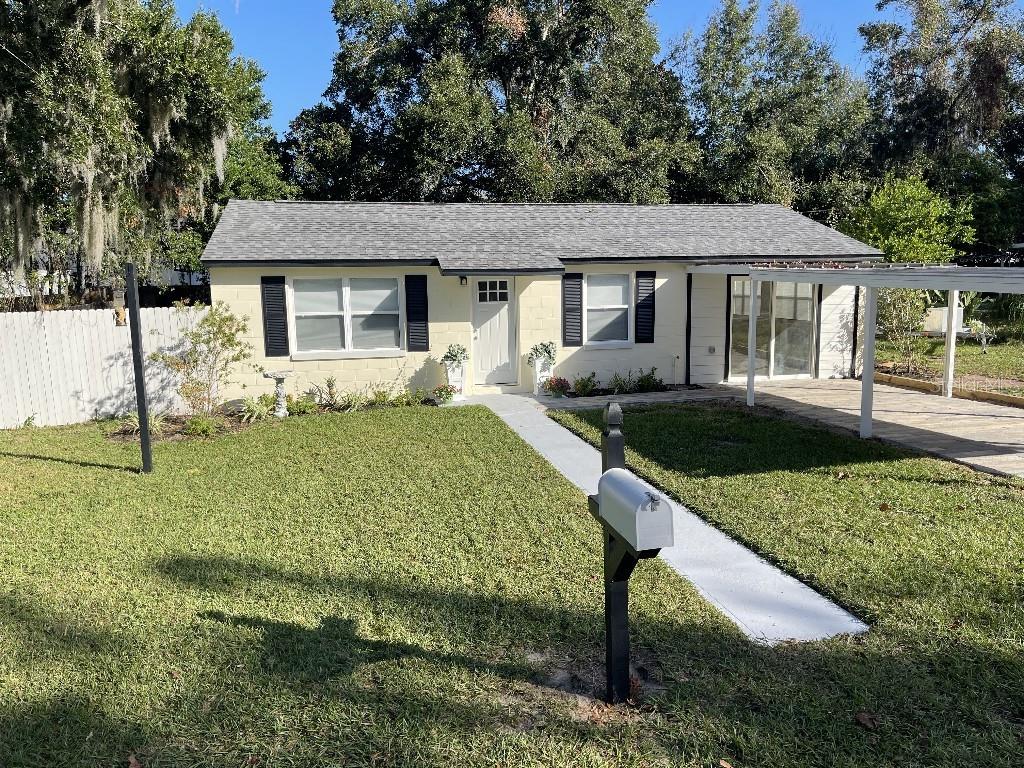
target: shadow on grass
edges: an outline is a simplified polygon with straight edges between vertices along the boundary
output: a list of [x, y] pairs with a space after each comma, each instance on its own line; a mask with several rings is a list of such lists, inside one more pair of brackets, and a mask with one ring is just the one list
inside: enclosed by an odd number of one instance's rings
[[140, 466], [129, 466], [87, 461], [48, 455], [20, 453], [5, 451], [0, 451], [0, 457], [43, 461], [87, 468], [95, 468], [122, 471], [132, 474], [141, 474]]
[[[664, 750], [692, 753], [694, 732], [683, 727], [697, 711], [707, 732], [696, 736], [737, 759], [757, 762], [772, 754], [789, 755], [788, 764], [818, 765], [825, 755], [846, 765], [877, 765], [879, 760], [924, 764], [956, 765], [983, 754], [999, 762], [1024, 748], [1023, 658], [1007, 649], [954, 630], [927, 630], [871, 643], [870, 638], [765, 647], [752, 645], [724, 622], [718, 628], [679, 617], [655, 617], [639, 611], [634, 616], [636, 653], [653, 659], [663, 675], [667, 690], [651, 704], [663, 722], [655, 737]], [[331, 617], [316, 631], [245, 617], [239, 623], [263, 629], [264, 655], [275, 671], [301, 683], [315, 666], [347, 675], [354, 664], [398, 653], [492, 673], [518, 683], [537, 682], [537, 673], [514, 664], [495, 664], [484, 656], [489, 649], [521, 655], [529, 647], [545, 647], [549, 658], [569, 659], [570, 672], [601, 670], [603, 654], [603, 620], [598, 599], [591, 611], [518, 597], [450, 592], [422, 583], [322, 576], [283, 570], [266, 563], [227, 558], [180, 556], [157, 562], [158, 573], [189, 588], [222, 594], [262, 581], [344, 598], [346, 604], [371, 604], [432, 644], [443, 643], [476, 650], [480, 657], [442, 654], [407, 646], [361, 640], [350, 620]], [[568, 721], [548, 724], [551, 729], [576, 734], [579, 725]]]

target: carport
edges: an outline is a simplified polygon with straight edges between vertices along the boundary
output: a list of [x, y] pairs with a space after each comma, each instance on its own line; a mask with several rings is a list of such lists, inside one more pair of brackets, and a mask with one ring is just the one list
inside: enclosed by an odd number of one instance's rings
[[921, 265], [917, 264], [872, 264], [861, 265], [752, 266], [750, 270], [752, 306], [748, 328], [748, 362], [746, 392], [747, 406], [755, 404], [755, 365], [759, 287], [762, 281], [789, 282], [807, 282], [836, 286], [853, 286], [866, 289], [866, 298], [863, 315], [863, 371], [861, 379], [860, 436], [867, 438], [872, 436], [876, 334], [878, 293], [880, 288], [904, 288], [924, 290], [941, 290], [947, 294], [949, 308], [945, 333], [945, 359], [942, 395], [952, 398], [956, 347], [955, 308], [958, 304], [960, 291], [1024, 294], [1024, 269]]

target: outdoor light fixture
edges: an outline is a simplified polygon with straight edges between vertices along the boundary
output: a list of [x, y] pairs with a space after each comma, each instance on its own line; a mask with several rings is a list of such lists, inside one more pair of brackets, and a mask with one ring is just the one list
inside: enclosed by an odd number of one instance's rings
[[459, 280], [460, 286], [465, 286], [468, 284], [468, 280], [467, 276], [463, 275], [459, 275]]
[[624, 438], [621, 429], [623, 418], [620, 406], [611, 402], [605, 409], [605, 428], [602, 434], [602, 474], [598, 487], [598, 494], [589, 497], [590, 511], [602, 526], [604, 538], [605, 625], [606, 629], [606, 699], [611, 704], [626, 702], [630, 694], [629, 657], [630, 651], [628, 616], [628, 580], [639, 561], [657, 556], [661, 548], [674, 545], [673, 507], [656, 489], [625, 469]]

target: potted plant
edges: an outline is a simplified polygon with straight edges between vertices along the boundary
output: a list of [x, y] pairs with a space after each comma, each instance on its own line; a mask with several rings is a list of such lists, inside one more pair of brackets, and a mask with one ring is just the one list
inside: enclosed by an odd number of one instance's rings
[[469, 358], [468, 352], [465, 346], [460, 344], [450, 344], [441, 361], [446, 370], [448, 384], [454, 388], [456, 399], [462, 397], [465, 372], [465, 365]]
[[568, 380], [562, 377], [554, 376], [550, 376], [544, 383], [544, 390], [553, 397], [563, 397], [571, 390], [572, 386]]
[[556, 349], [554, 341], [546, 341], [534, 345], [530, 350], [527, 357], [528, 364], [534, 368], [535, 374], [535, 382], [534, 393], [539, 394], [545, 390], [545, 382], [551, 377], [556, 355]]

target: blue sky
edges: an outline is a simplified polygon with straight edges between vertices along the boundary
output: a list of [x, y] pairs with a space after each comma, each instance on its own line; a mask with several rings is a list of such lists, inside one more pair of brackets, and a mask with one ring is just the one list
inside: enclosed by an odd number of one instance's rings
[[[272, 126], [280, 132], [286, 130], [289, 122], [299, 111], [317, 101], [330, 80], [332, 59], [337, 46], [336, 31], [330, 14], [331, 0], [178, 0], [179, 15], [186, 18], [201, 7], [216, 13], [234, 37], [237, 53], [256, 60], [267, 73], [265, 90], [273, 105]], [[875, 0], [796, 0], [804, 16], [804, 27], [816, 37], [833, 43], [839, 59], [857, 72], [864, 67], [857, 30], [859, 24], [876, 17]], [[712, 10], [718, 6], [717, 0], [657, 0], [652, 7], [652, 18], [658, 28], [663, 46], [677, 39], [688, 29], [701, 29]]]

